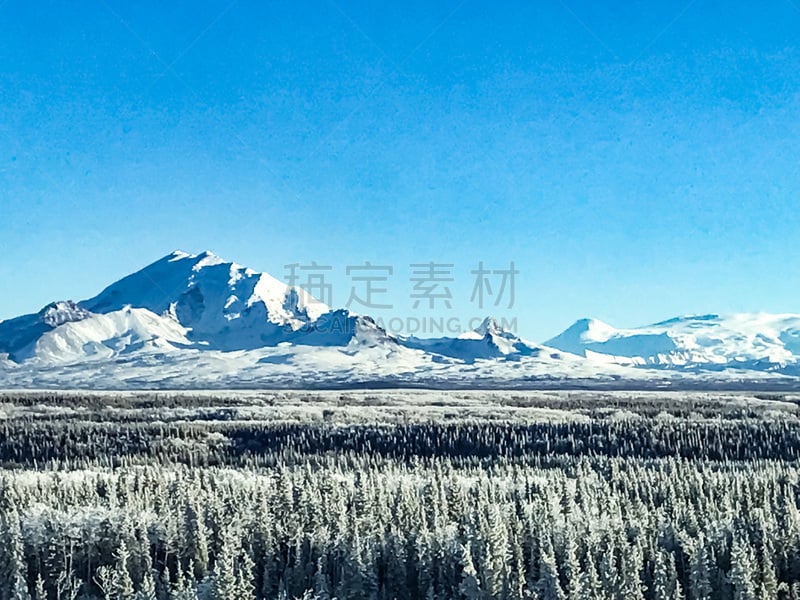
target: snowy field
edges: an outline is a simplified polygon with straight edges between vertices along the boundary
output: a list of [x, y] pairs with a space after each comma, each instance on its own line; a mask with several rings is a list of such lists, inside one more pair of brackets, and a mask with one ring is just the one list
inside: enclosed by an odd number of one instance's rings
[[711, 419], [745, 415], [793, 421], [800, 416], [800, 392], [718, 392], [696, 391], [664, 392], [593, 391], [457, 390], [350, 390], [267, 391], [261, 390], [149, 391], [32, 391], [0, 390], [0, 419], [44, 417], [128, 419], [170, 422], [184, 420], [296, 421], [303, 422], [379, 423], [418, 421], [443, 421], [471, 419], [531, 422], [543, 420], [567, 421], [591, 419], [670, 418]]
[[524, 598], [639, 600], [797, 598], [800, 588], [800, 393], [369, 390], [329, 391], [211, 391], [199, 392], [0, 392], [0, 527], [5, 543], [0, 550], [0, 597], [12, 599], [204, 600], [289, 599], [520, 600]]

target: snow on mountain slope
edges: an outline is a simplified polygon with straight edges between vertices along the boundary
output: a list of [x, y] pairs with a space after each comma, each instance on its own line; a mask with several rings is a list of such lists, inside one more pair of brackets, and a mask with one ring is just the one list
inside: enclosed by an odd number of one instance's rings
[[139, 350], [186, 348], [225, 351], [250, 350], [287, 343], [294, 345], [370, 347], [381, 344], [397, 344], [397, 340], [385, 332], [370, 317], [354, 315], [345, 310], [333, 311], [301, 289], [288, 286], [270, 276], [224, 260], [208, 252], [194, 255], [182, 252], [175, 252], [108, 287], [95, 297], [79, 303], [65, 302], [50, 304], [38, 313], [0, 323], [0, 351], [8, 363], [35, 359], [39, 364], [96, 361]]
[[505, 330], [492, 317], [487, 317], [477, 329], [465, 333], [456, 338], [445, 337], [439, 338], [423, 338], [411, 337], [403, 339], [402, 343], [406, 346], [444, 357], [448, 357], [470, 362], [480, 359], [499, 358], [517, 358], [521, 356], [536, 355], [546, 350], [524, 341], [512, 333]]
[[345, 309], [331, 310], [285, 338], [287, 342], [303, 345], [320, 346], [350, 346], [356, 348], [370, 347], [385, 344], [398, 345], [398, 340], [383, 329], [369, 316], [357, 315]]
[[[119, 309], [127, 305], [147, 309], [157, 314], [173, 310], [197, 324], [215, 323], [220, 313], [228, 320], [236, 318], [246, 308], [258, 303], [263, 304], [271, 322], [281, 325], [289, 325], [294, 329], [328, 311], [329, 307], [299, 288], [289, 286], [266, 273], [260, 273], [233, 262], [228, 262], [209, 252], [190, 254], [176, 251], [111, 285], [91, 299], [80, 302], [81, 306], [93, 312], [101, 313]], [[205, 299], [211, 300], [212, 305], [202, 304]]]
[[678, 349], [670, 336], [663, 332], [623, 332], [597, 319], [581, 319], [559, 335], [547, 341], [548, 345], [570, 353], [587, 356], [587, 352], [625, 357], [654, 356], [666, 355]]
[[744, 313], [725, 316], [712, 315], [684, 316], [634, 329], [616, 329], [595, 319], [581, 319], [559, 335], [546, 342], [547, 345], [592, 359], [599, 355], [615, 357], [618, 362], [644, 365], [677, 366], [712, 366], [717, 365], [748, 366], [761, 369], [797, 363], [800, 356], [800, 314], [776, 314]]
[[[646, 370], [612, 364], [598, 368], [585, 359], [574, 355], [542, 353], [537, 356], [522, 356], [517, 360], [479, 359], [472, 361], [452, 360], [442, 361], [436, 355], [394, 343], [363, 344], [357, 338], [345, 346], [299, 345], [287, 343], [244, 351], [199, 350], [195, 347], [168, 352], [133, 352], [116, 355], [114, 359], [83, 362], [33, 365], [27, 363], [0, 372], [0, 387], [43, 388], [58, 387], [104, 389], [164, 388], [168, 389], [297, 387], [304, 388], [371, 385], [420, 386], [524, 386], [544, 382], [557, 386], [559, 382], [580, 381], [602, 385], [637, 376], [649, 377]], [[656, 380], [663, 379], [663, 375], [655, 374]]]
[[187, 387], [344, 386], [357, 384], [522, 386], [571, 382], [577, 385], [624, 385], [640, 381], [659, 388], [688, 382], [692, 385], [800, 382], [800, 315], [738, 314], [681, 317], [635, 329], [618, 329], [595, 319], [582, 319], [544, 345], [533, 344], [500, 327], [494, 319], [488, 318], [476, 329], [455, 338], [403, 338], [390, 335], [369, 316], [331, 309], [301, 290], [207, 252], [200, 254], [175, 252], [114, 283], [88, 301], [52, 303], [36, 313], [0, 322], [0, 387]]
[[66, 323], [47, 332], [18, 355], [18, 359], [32, 358], [49, 364], [66, 363], [82, 360], [97, 360], [108, 359], [118, 355], [138, 351], [166, 351], [190, 345], [186, 329], [170, 317], [157, 315], [146, 309], [126, 307], [120, 310]]
[[170, 313], [182, 325], [191, 330], [190, 338], [209, 347], [224, 350], [248, 349], [281, 342], [288, 332], [296, 331], [330, 310], [327, 306], [315, 299], [299, 288], [289, 286], [268, 275], [222, 259], [208, 252], [195, 255], [177, 251], [111, 285], [94, 298], [81, 302], [80, 306], [94, 313], [105, 313], [118, 310], [126, 306], [145, 308], [156, 314]]
[[0, 353], [0, 370], [4, 369], [8, 370], [13, 368], [17, 366], [14, 362], [10, 360], [7, 353]]
[[0, 354], [6, 354], [8, 360], [17, 361], [17, 355], [47, 332], [57, 327], [67, 323], [80, 321], [89, 317], [90, 313], [70, 301], [50, 303], [37, 313], [25, 315], [0, 322]]

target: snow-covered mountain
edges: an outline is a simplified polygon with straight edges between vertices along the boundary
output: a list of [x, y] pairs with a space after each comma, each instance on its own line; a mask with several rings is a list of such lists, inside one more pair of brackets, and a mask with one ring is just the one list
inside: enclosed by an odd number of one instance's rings
[[755, 313], [724, 316], [714, 314], [679, 317], [642, 327], [630, 329], [617, 329], [596, 319], [582, 319], [546, 343], [553, 347], [589, 358], [598, 358], [626, 364], [689, 368], [747, 367], [762, 370], [790, 367], [800, 362], [800, 314], [763, 314]]
[[167, 351], [189, 346], [188, 330], [173, 319], [161, 317], [145, 309], [127, 307], [105, 314], [92, 314], [77, 321], [67, 322], [43, 333], [39, 338], [14, 355], [15, 360], [32, 360], [47, 364], [68, 363], [109, 359], [141, 350], [154, 350]]
[[147, 310], [166, 319], [175, 321], [187, 329], [188, 338], [211, 349], [226, 350], [250, 349], [283, 341], [288, 332], [298, 331], [329, 311], [329, 307], [298, 288], [289, 286], [270, 276], [224, 260], [208, 252], [196, 255], [175, 252], [108, 287], [95, 297], [79, 303], [80, 307], [94, 313], [106, 314], [119, 311], [128, 306]]
[[511, 332], [503, 330], [494, 318], [487, 317], [480, 326], [455, 338], [446, 337], [438, 338], [424, 338], [410, 337], [403, 340], [404, 345], [444, 357], [449, 357], [467, 362], [473, 362], [479, 359], [501, 358], [508, 359], [517, 359], [523, 356], [537, 355], [548, 350], [537, 346], [523, 340]]
[[50, 304], [37, 313], [23, 316], [8, 320], [0, 321], [0, 356], [5, 356], [5, 360], [16, 359], [21, 350], [33, 343], [42, 335], [57, 326], [69, 321], [82, 319], [87, 313], [71, 302], [60, 302]]
[[164, 351], [195, 348], [222, 351], [249, 350], [286, 343], [320, 346], [392, 341], [371, 319], [350, 314], [346, 311], [334, 311], [299, 288], [289, 286], [270, 276], [224, 260], [208, 252], [196, 255], [175, 252], [109, 286], [95, 297], [76, 303], [69, 301], [52, 303], [37, 313], [0, 322], [0, 351], [17, 364], [32, 361], [48, 364], [104, 359], [145, 349]]
[[594, 319], [583, 319], [543, 345], [521, 339], [489, 317], [473, 331], [458, 336], [428, 339], [390, 335], [369, 316], [332, 309], [297, 287], [208, 253], [174, 252], [85, 300], [53, 302], [38, 312], [0, 322], [0, 387], [223, 387], [393, 385], [486, 386], [490, 387], [560, 385], [653, 386], [739, 384], [793, 385], [800, 380], [800, 315], [751, 315], [682, 317], [636, 329], [618, 329]]

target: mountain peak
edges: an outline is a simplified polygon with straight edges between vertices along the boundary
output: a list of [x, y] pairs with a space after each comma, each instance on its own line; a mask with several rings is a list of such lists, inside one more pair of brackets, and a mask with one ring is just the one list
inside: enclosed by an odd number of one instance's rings
[[585, 341], [604, 341], [613, 335], [617, 332], [616, 328], [601, 320], [594, 318], [583, 318], [578, 320], [564, 332], [571, 332], [579, 335]]
[[39, 311], [38, 315], [41, 317], [43, 323], [50, 327], [55, 327], [68, 322], [80, 321], [91, 316], [90, 312], [82, 308], [74, 302], [69, 301], [62, 301], [52, 302]]
[[163, 258], [165, 260], [174, 261], [193, 256], [192, 254], [179, 249], [177, 249]]
[[496, 334], [505, 333], [505, 331], [495, 318], [491, 316], [487, 316], [479, 326], [473, 330], [481, 336], [489, 334]]
[[708, 313], [710, 314], [695, 314], [683, 315], [666, 320], [655, 323], [653, 326], [664, 326], [682, 323], [693, 322], [708, 322], [720, 319], [720, 314]]
[[198, 272], [201, 268], [223, 264], [226, 264], [230, 266], [232, 270], [242, 267], [236, 263], [229, 262], [214, 254], [208, 251], [205, 251], [193, 257], [196, 261], [193, 270]]
[[91, 312], [105, 314], [121, 310], [127, 305], [148, 310], [157, 315], [169, 315], [191, 331], [192, 339], [207, 341], [211, 346], [226, 349], [238, 349], [268, 345], [280, 337], [283, 327], [294, 331], [330, 309], [306, 293], [301, 293], [273, 277], [225, 260], [209, 251], [193, 254], [178, 250], [112, 284], [95, 297], [81, 302], [79, 306]]
[[545, 342], [545, 345], [553, 347], [563, 351], [585, 356], [586, 345], [598, 342], [604, 342], [616, 335], [617, 331], [614, 327], [598, 319], [592, 318], [583, 318], [576, 321], [568, 328], [558, 335]]
[[161, 262], [168, 262], [173, 263], [181, 261], [189, 261], [198, 264], [214, 264], [227, 263], [229, 262], [208, 250], [203, 251], [199, 253], [192, 253], [179, 249], [177, 249], [165, 256], [154, 264]]

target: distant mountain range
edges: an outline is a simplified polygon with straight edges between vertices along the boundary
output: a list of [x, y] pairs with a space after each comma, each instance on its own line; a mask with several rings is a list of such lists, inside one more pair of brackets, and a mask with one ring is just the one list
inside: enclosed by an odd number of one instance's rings
[[640, 387], [644, 388], [717, 387], [800, 387], [800, 314], [755, 314], [684, 316], [636, 329], [618, 329], [595, 319], [582, 319], [542, 345], [521, 339], [489, 317], [473, 331], [460, 336], [429, 339], [391, 335], [370, 317], [330, 308], [301, 289], [206, 252], [196, 255], [177, 251], [116, 282], [89, 300], [53, 302], [38, 312], [0, 322], [0, 388], [65, 387], [88, 388], [318, 387], [385, 386], [492, 387]]

